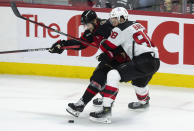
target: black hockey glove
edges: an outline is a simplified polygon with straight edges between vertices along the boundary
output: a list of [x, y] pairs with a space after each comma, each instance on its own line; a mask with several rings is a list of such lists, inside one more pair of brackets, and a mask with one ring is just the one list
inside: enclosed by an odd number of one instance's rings
[[103, 61], [104, 62], [108, 63], [112, 61], [112, 59], [105, 53], [101, 53], [98, 57], [97, 55], [97, 60], [101, 62]]
[[56, 53], [60, 54], [65, 50], [60, 48], [63, 46], [64, 40], [63, 42], [60, 40], [58, 41], [52, 45], [52, 46], [49, 50], [50, 53]]
[[83, 39], [81, 40], [85, 40], [91, 43], [92, 41], [93, 43], [93, 35], [91, 31], [87, 30], [86, 30], [81, 38]]

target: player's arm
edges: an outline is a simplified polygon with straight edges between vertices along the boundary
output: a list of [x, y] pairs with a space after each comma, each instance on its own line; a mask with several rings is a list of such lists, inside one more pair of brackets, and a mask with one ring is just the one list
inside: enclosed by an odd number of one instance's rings
[[108, 38], [108, 39], [102, 41], [100, 47], [100, 48], [103, 53], [100, 57], [104, 57], [99, 59], [102, 59], [100, 60], [104, 59], [108, 59], [110, 60], [114, 58], [117, 52], [116, 52], [118, 47], [121, 45], [124, 39], [122, 37], [122, 33], [120, 29], [118, 28], [114, 28], [111, 33], [111, 34]]
[[[70, 48], [68, 49], [76, 50], [80, 50], [85, 49], [88, 45], [85, 44], [79, 41], [71, 39], [72, 40], [59, 40], [53, 44], [51, 48], [49, 50], [50, 53], [56, 53], [61, 54], [64, 50]], [[87, 30], [86, 30], [83, 35], [79, 38], [81, 41], [85, 41], [89, 43], [93, 42], [93, 37], [91, 32]]]

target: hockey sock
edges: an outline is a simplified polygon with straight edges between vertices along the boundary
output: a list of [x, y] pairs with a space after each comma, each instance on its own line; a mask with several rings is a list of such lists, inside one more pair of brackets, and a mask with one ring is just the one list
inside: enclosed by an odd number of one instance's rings
[[110, 71], [109, 71], [107, 75], [107, 85], [106, 85], [104, 90], [102, 92], [104, 97], [103, 98], [103, 106], [106, 107], [111, 107], [111, 106], [117, 95], [119, 89], [118, 88], [118, 84], [121, 78], [121, 77], [118, 71], [114, 69]]
[[99, 93], [103, 98], [103, 90], [105, 89], [105, 85], [104, 85]]
[[96, 82], [92, 81], [88, 87], [87, 88], [83, 96], [82, 97], [82, 101], [83, 101], [85, 105], [90, 101], [91, 101], [94, 96], [98, 93], [100, 88], [101, 88], [101, 85]]
[[146, 87], [140, 87], [134, 86], [134, 87], [136, 94], [137, 98], [139, 101], [140, 102], [143, 104], [147, 103], [146, 102], [149, 98], [149, 89], [146, 85]]
[[116, 97], [118, 92], [118, 88], [117, 88], [110, 86], [106, 85], [106, 86], [102, 93], [104, 97], [103, 98], [103, 106], [106, 107], [111, 107], [112, 104]]

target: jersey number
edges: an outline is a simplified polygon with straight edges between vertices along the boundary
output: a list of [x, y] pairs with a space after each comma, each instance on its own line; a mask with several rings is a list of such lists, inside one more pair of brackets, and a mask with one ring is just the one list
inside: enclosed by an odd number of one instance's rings
[[150, 39], [147, 35], [147, 34], [141, 31], [140, 31], [138, 32], [137, 32], [133, 34], [133, 38], [137, 44], [141, 44], [140, 45], [144, 43], [144, 41], [147, 45], [147, 47], [154, 47], [154, 46]]
[[115, 39], [117, 37], [118, 33], [117, 32], [113, 32], [112, 30], [111, 37], [113, 39]]

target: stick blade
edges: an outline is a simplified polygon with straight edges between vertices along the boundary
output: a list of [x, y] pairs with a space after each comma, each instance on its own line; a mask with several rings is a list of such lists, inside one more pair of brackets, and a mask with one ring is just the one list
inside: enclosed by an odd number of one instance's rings
[[15, 3], [16, 2], [11, 1], [13, 2], [10, 2], [11, 7], [13, 11], [16, 16], [21, 18], [21, 16], [19, 12]]

